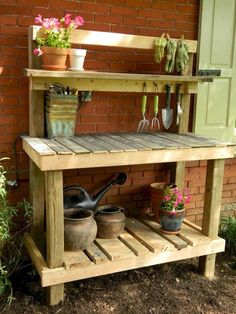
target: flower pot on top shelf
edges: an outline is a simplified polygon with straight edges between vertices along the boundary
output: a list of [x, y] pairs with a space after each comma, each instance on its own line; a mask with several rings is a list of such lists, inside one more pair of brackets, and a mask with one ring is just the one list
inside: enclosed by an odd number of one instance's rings
[[84, 70], [84, 62], [87, 51], [86, 49], [70, 49], [69, 52], [69, 57], [70, 65], [69, 70], [82, 71]]
[[[71, 14], [66, 14], [63, 18], [59, 19], [55, 18], [43, 18], [39, 14], [35, 19], [35, 23], [41, 25], [37, 32], [35, 39], [37, 46], [34, 50], [34, 54], [38, 56], [42, 56], [43, 66], [42, 64], [43, 69], [48, 70], [66, 70], [66, 61], [69, 49], [71, 47], [70, 38], [73, 30], [78, 28], [79, 26], [83, 25], [84, 21], [81, 16], [77, 16], [73, 19], [71, 19]], [[60, 62], [58, 65], [57, 61], [58, 57]]]
[[181, 226], [184, 219], [185, 214], [185, 210], [184, 205], [189, 202], [190, 198], [188, 191], [186, 190], [181, 191], [176, 185], [168, 185], [164, 190], [164, 196], [162, 200], [159, 212], [160, 222], [162, 232], [168, 234], [176, 234], [180, 233]]

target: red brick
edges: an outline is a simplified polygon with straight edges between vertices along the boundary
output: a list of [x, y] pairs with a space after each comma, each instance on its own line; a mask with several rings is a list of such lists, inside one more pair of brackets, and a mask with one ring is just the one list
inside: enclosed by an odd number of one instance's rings
[[111, 31], [114, 32], [118, 33], [131, 34], [137, 34], [138, 32], [137, 28], [135, 27], [124, 25], [126, 26], [118, 25], [111, 25]]
[[[88, 12], [101, 13], [108, 13], [106, 14], [110, 13], [108, 11], [108, 6], [107, 4], [97, 3], [86, 3], [82, 2], [80, 5], [80, 9], [81, 13], [82, 16], [82, 11]], [[68, 7], [68, 2], [67, 5]]]
[[154, 19], [163, 20], [164, 13], [161, 11], [159, 11], [155, 10], [157, 11], [150, 9], [140, 9], [138, 14], [139, 17], [144, 17], [150, 19]]
[[136, 7], [149, 8], [151, 7], [151, 1], [149, 0], [125, 0], [125, 4], [128, 6]]
[[95, 22], [107, 24], [121, 24], [122, 20], [122, 17], [120, 16], [112, 15], [108, 15], [96, 14], [95, 17]]
[[18, 16], [12, 15], [0, 15], [0, 24], [11, 25], [16, 25], [17, 17]]
[[18, 25], [21, 26], [27, 26], [34, 25], [34, 17], [32, 16], [29, 17], [25, 16], [19, 16], [18, 19]]
[[[110, 14], [112, 14], [122, 16], [130, 16], [134, 17], [137, 16], [137, 10], [136, 8], [124, 7], [119, 6], [115, 5], [116, 6], [111, 6], [110, 9]], [[120, 0], [119, 3], [120, 5]], [[117, 4], [117, 1], [116, 2]]]
[[150, 27], [153, 28], [171, 29], [175, 28], [174, 27], [174, 21], [170, 20], [169, 21], [167, 20], [150, 20]]
[[148, 20], [143, 18], [137, 18], [128, 16], [124, 16], [123, 21], [124, 25], [132, 25], [141, 27], [148, 26]]
[[160, 1], [152, 1], [152, 9], [158, 10], [161, 11], [168, 11], [172, 12], [176, 10], [176, 2], [173, 3]]

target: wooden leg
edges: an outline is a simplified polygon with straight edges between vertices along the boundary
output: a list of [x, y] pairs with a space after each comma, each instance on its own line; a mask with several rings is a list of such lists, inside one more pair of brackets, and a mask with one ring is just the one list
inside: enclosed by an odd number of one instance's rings
[[44, 228], [45, 214], [44, 190], [44, 177], [43, 172], [41, 172], [39, 168], [31, 161], [30, 162], [30, 199], [33, 209], [33, 221], [31, 229], [31, 233], [34, 240], [43, 255], [44, 255], [45, 247], [45, 235], [44, 237], [45, 232]]
[[[202, 233], [207, 236], [211, 239], [216, 239], [218, 235], [219, 219], [220, 219], [221, 201], [222, 192], [224, 169], [224, 160], [209, 160], [207, 164], [206, 186], [205, 193], [204, 209], [203, 216], [202, 229]], [[214, 278], [215, 267], [215, 263], [216, 255], [212, 253], [211, 255], [205, 256], [199, 258], [199, 267], [201, 272], [207, 277], [211, 279]]]
[[170, 182], [173, 183], [174, 183], [181, 189], [185, 188], [184, 187], [185, 171], [185, 162], [177, 162], [173, 164], [171, 168], [170, 178]]
[[[46, 226], [47, 234], [46, 232], [47, 244], [47, 263], [50, 268], [54, 268], [59, 267], [63, 265], [64, 256], [64, 222], [63, 199], [63, 180], [62, 171], [49, 171], [45, 173], [45, 189], [46, 211]], [[48, 300], [50, 305], [55, 305], [64, 299], [64, 284], [48, 287]]]

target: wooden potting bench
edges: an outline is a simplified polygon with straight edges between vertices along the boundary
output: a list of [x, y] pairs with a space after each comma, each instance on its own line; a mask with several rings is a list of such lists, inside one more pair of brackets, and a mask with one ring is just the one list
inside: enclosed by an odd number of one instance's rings
[[[196, 51], [197, 41], [188, 41], [191, 57], [190, 65], [186, 76], [94, 72], [90, 71], [48, 71], [37, 69], [37, 62], [32, 53], [36, 27], [29, 27], [29, 69], [25, 69], [25, 75], [29, 77], [30, 117], [30, 130], [29, 137], [23, 137], [23, 148], [30, 158], [30, 188], [32, 203], [34, 209], [32, 233], [25, 236], [25, 246], [41, 278], [41, 287], [48, 287], [49, 304], [56, 304], [64, 298], [64, 283], [76, 280], [178, 260], [200, 256], [200, 270], [209, 278], [214, 277], [215, 259], [216, 253], [224, 251], [225, 241], [218, 237], [218, 225], [220, 213], [224, 165], [224, 159], [234, 157], [235, 145], [200, 136], [187, 132], [189, 111], [190, 95], [197, 93], [198, 84], [211, 81], [213, 78], [192, 76], [192, 56]], [[63, 183], [63, 170], [70, 169], [172, 162], [172, 177], [179, 186], [183, 187], [185, 161], [207, 160], [206, 187], [202, 228], [186, 220], [178, 237], [161, 234], [159, 224], [148, 219], [138, 220], [128, 216], [125, 231], [119, 238], [111, 240], [97, 239], [86, 251], [72, 252], [64, 252]], [[78, 135], [68, 139], [57, 138], [48, 140], [44, 138], [44, 91], [55, 81], [82, 91], [141, 92], [145, 83], [147, 92], [153, 92], [155, 83], [158, 87], [158, 93], [165, 93], [165, 84], [170, 83], [172, 92], [176, 91], [176, 84], [181, 83], [182, 105], [183, 111], [178, 134], [168, 133], [144, 134], [130, 133]], [[142, 36], [78, 30], [73, 32], [72, 43], [143, 49], [153, 49], [155, 38]]]

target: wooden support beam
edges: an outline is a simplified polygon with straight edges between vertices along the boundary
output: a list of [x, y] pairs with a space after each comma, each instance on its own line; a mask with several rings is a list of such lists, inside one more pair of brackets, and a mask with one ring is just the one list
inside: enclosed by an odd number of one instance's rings
[[[49, 268], [54, 268], [62, 266], [64, 261], [64, 220], [63, 197], [63, 182], [62, 171], [50, 171], [45, 173], [45, 188], [46, 210], [47, 249], [47, 263]], [[48, 300], [50, 305], [55, 305], [64, 299], [64, 285], [63, 284], [59, 285], [48, 287]]]
[[[224, 159], [220, 160], [208, 160], [207, 167], [205, 196], [203, 217], [202, 228], [202, 233], [208, 237], [213, 240], [217, 238], [218, 234], [219, 221], [220, 217], [221, 201], [223, 181], [224, 169]], [[216, 254], [212, 254], [205, 256], [199, 258], [199, 266], [200, 270], [204, 275], [210, 279], [214, 279], [215, 263]]]

